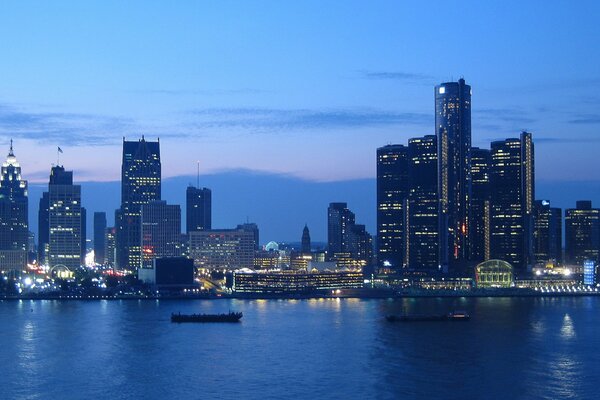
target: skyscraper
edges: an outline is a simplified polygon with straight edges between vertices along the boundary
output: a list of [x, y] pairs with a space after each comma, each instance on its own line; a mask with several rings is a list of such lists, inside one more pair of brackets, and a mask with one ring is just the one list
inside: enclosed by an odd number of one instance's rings
[[193, 231], [210, 230], [212, 227], [212, 197], [211, 190], [207, 188], [199, 188], [191, 186], [188, 186], [186, 193], [186, 233], [188, 234]]
[[309, 230], [307, 226], [306, 224], [303, 230], [301, 241], [301, 254], [310, 254], [311, 252], [311, 240]]
[[38, 220], [38, 264], [46, 264], [48, 260], [47, 261], [47, 256], [49, 240], [49, 192], [43, 192], [42, 196], [39, 201]]
[[138, 141], [123, 141], [123, 150], [121, 184], [121, 208], [116, 212], [117, 238], [117, 263], [119, 268], [126, 268], [135, 269], [140, 267], [142, 250], [141, 241], [141, 206], [155, 200], [161, 200], [161, 167], [159, 142], [149, 142], [143, 138]]
[[404, 203], [408, 195], [408, 148], [403, 145], [388, 145], [377, 149], [377, 223], [378, 261], [379, 265], [399, 269], [403, 267], [405, 247]]
[[65, 170], [63, 166], [54, 166], [51, 170], [48, 194], [49, 203], [48, 220], [49, 232], [48, 255], [48, 263], [50, 267], [65, 266], [72, 271], [81, 265], [82, 247], [82, 220], [81, 197], [81, 186], [73, 184], [73, 172]]
[[28, 186], [27, 181], [23, 180], [21, 174], [21, 167], [14, 154], [12, 140], [6, 161], [2, 165], [0, 173], [0, 270], [16, 270], [25, 268], [27, 260], [28, 240], [29, 236], [28, 225]]
[[164, 257], [180, 257], [183, 253], [183, 249], [181, 243], [181, 210], [179, 205], [169, 205], [164, 201], [156, 200], [143, 205], [141, 209], [142, 263], [142, 267], [151, 267], [153, 259]]
[[241, 230], [252, 233], [254, 241], [254, 246], [255, 250], [258, 250], [260, 246], [259, 241], [260, 236], [259, 235], [259, 229], [257, 224], [255, 223], [245, 222], [247, 223], [237, 225], [236, 229]]
[[439, 270], [439, 255], [438, 206], [437, 153], [437, 144], [436, 137], [431, 135], [420, 138], [409, 139], [408, 146], [409, 194], [406, 203], [406, 240], [405, 249], [406, 265], [412, 269], [435, 271]]
[[105, 252], [106, 242], [106, 236], [107, 220], [105, 212], [95, 212], [94, 215], [94, 255], [96, 264], [104, 265], [106, 262], [106, 256]]
[[347, 203], [338, 202], [336, 203], [330, 203], [328, 210], [328, 249], [329, 257], [333, 258], [336, 253], [343, 253], [348, 252], [348, 235], [350, 226], [354, 225], [355, 221], [355, 215], [347, 207]]
[[584, 260], [591, 260], [597, 263], [600, 261], [600, 209], [592, 207], [592, 201], [576, 201], [576, 209], [565, 209], [565, 253], [567, 262], [578, 265], [583, 265]]
[[490, 155], [490, 150], [477, 148], [471, 148], [471, 167], [472, 191], [470, 213], [471, 220], [470, 237], [470, 253], [469, 260], [474, 263], [479, 263], [485, 260], [489, 257], [489, 216], [490, 184], [489, 177]]
[[533, 204], [534, 194], [533, 145], [530, 132], [523, 132], [520, 138], [514, 138], [491, 142], [490, 186], [491, 193], [490, 208], [490, 244], [491, 258], [504, 260], [512, 264], [517, 272], [524, 273], [533, 260]]
[[435, 87], [435, 130], [437, 138], [438, 172], [438, 191], [440, 200], [439, 209], [439, 225], [440, 263], [443, 269], [456, 270], [463, 268], [468, 261], [469, 243], [469, 212], [471, 193], [471, 89], [462, 78], [457, 82], [446, 82]]
[[534, 260], [535, 264], [545, 264], [550, 261], [562, 262], [562, 209], [551, 207], [549, 201], [545, 200], [536, 200], [534, 203], [534, 228], [533, 232]]

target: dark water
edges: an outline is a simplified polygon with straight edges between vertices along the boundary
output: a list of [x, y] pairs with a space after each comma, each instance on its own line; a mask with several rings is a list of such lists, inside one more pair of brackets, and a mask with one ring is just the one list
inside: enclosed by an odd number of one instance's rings
[[[597, 398], [600, 385], [600, 298], [483, 298], [475, 299], [362, 300], [250, 301], [227, 300], [207, 301], [6, 301], [0, 302], [0, 399], [155, 399], [254, 398], [269, 399], [292, 398], [382, 398], [498, 399], [539, 398]], [[474, 318], [469, 322], [387, 323], [382, 317], [388, 313], [415, 312], [446, 312], [453, 309], [467, 309]], [[226, 312], [230, 309], [244, 311], [243, 323], [237, 324], [170, 324], [170, 312]]]

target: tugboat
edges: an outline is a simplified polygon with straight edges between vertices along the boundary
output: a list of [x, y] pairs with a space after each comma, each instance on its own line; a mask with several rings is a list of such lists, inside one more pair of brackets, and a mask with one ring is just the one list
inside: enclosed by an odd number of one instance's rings
[[409, 322], [432, 321], [466, 321], [470, 320], [470, 315], [465, 311], [454, 311], [447, 314], [418, 314], [408, 315], [406, 314], [398, 316], [396, 315], [387, 315], [385, 319], [389, 322]]
[[234, 323], [239, 322], [243, 315], [242, 312], [231, 312], [231, 311], [227, 314], [191, 314], [171, 313], [171, 322], [175, 323], [194, 322], [202, 323], [221, 322], [227, 322]]

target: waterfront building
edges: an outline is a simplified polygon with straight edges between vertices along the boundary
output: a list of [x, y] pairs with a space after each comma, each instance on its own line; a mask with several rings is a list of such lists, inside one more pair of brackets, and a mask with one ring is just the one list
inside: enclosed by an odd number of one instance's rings
[[491, 195], [490, 200], [490, 258], [507, 261], [514, 267], [517, 273], [525, 273], [533, 261], [533, 203], [534, 195], [533, 144], [531, 134], [524, 131], [519, 138], [512, 138], [491, 143], [490, 184]]
[[151, 266], [153, 259], [167, 257], [178, 257], [182, 256], [183, 250], [181, 243], [181, 210], [179, 205], [169, 205], [165, 201], [155, 200], [141, 206], [141, 230], [142, 248], [141, 252], [142, 262], [142, 267], [147, 268]]
[[51, 168], [50, 179], [48, 189], [48, 199], [49, 203], [48, 212], [49, 239], [48, 246], [48, 266], [53, 267], [65, 267], [72, 271], [82, 265], [82, 247], [84, 222], [82, 218], [81, 193], [81, 185], [73, 185], [73, 172], [65, 170], [63, 166], [56, 166]]
[[151, 285], [155, 285], [160, 289], [164, 289], [179, 290], [196, 286], [195, 279], [195, 269], [193, 264], [193, 260], [185, 257], [162, 257], [153, 259], [149, 268], [142, 268], [138, 270], [138, 278], [144, 282]]
[[0, 271], [10, 270], [15, 271], [24, 269], [27, 263], [28, 241], [29, 237], [28, 222], [28, 182], [22, 178], [21, 167], [13, 151], [12, 139], [6, 161], [2, 164], [0, 172]]
[[47, 259], [49, 239], [49, 192], [43, 192], [41, 197], [39, 201], [38, 216], [38, 265], [47, 264]]
[[456, 82], [446, 82], [435, 87], [435, 131], [437, 139], [437, 146], [439, 213], [439, 261], [444, 271], [454, 271], [462, 269], [468, 261], [469, 249], [469, 214], [471, 195], [471, 88], [463, 78]]
[[489, 220], [490, 180], [489, 174], [490, 160], [490, 150], [475, 147], [471, 149], [471, 171], [472, 191], [470, 211], [470, 220], [471, 224], [470, 233], [470, 253], [469, 260], [473, 263], [479, 263], [490, 258], [490, 243]]
[[193, 231], [211, 230], [212, 226], [212, 194], [210, 189], [188, 186], [186, 192], [186, 233], [188, 234]]
[[291, 271], [263, 271], [242, 270], [233, 272], [233, 278], [232, 291], [236, 293], [259, 294], [267, 294], [271, 295], [284, 294], [302, 294], [329, 293], [333, 290], [353, 289], [362, 288], [364, 279], [361, 272], [351, 271], [333, 271], [313, 272]]
[[371, 264], [373, 256], [372, 237], [366, 230], [365, 225], [359, 224], [355, 224], [349, 227], [347, 249], [353, 259], [358, 261], [366, 266]]
[[336, 203], [330, 203], [328, 210], [328, 249], [329, 257], [333, 257], [337, 253], [348, 252], [348, 243], [349, 227], [355, 224], [355, 215], [347, 207], [347, 203], [338, 202]]
[[142, 250], [141, 239], [141, 207], [149, 202], [161, 199], [161, 176], [160, 143], [147, 141], [143, 137], [138, 141], [123, 141], [123, 146], [121, 180], [121, 208], [116, 212], [117, 242], [117, 263], [120, 269], [136, 269], [140, 267]]
[[105, 248], [104, 252], [105, 256], [105, 265], [115, 267], [116, 263], [116, 227], [108, 227], [105, 231]]
[[253, 232], [241, 229], [220, 229], [218, 230], [210, 230], [190, 232], [189, 237], [189, 255], [194, 261], [196, 267], [207, 269], [225, 269], [230, 270], [242, 268], [253, 268], [254, 264], [255, 250], [255, 237]]
[[437, 154], [437, 144], [436, 137], [432, 135], [410, 139], [408, 143], [409, 194], [405, 204], [406, 231], [405, 244], [405, 264], [411, 269], [438, 271], [440, 266], [439, 253], [438, 205]]
[[408, 147], [397, 144], [384, 146], [377, 149], [377, 256], [379, 266], [399, 270], [405, 265], [404, 259], [405, 249], [405, 218], [404, 213], [405, 201], [408, 195]]
[[94, 259], [96, 264], [104, 265], [106, 262], [106, 255], [105, 251], [106, 245], [106, 235], [107, 221], [105, 212], [94, 212], [94, 225], [93, 229], [94, 235], [94, 242], [93, 246], [94, 250]]
[[475, 280], [477, 288], [504, 288], [513, 286], [514, 282], [514, 270], [512, 265], [506, 261], [493, 259], [492, 260], [488, 260], [479, 264], [475, 268]]
[[600, 209], [592, 207], [592, 201], [576, 201], [576, 209], [565, 209], [565, 249], [566, 261], [571, 264], [580, 265], [586, 260], [591, 260], [598, 263], [600, 251]]
[[304, 254], [311, 254], [311, 240], [309, 230], [306, 224], [305, 226], [302, 233], [301, 242], [301, 253]]
[[247, 222], [247, 223], [237, 225], [236, 229], [245, 231], [251, 233], [253, 238], [254, 248], [257, 252], [259, 249], [259, 229], [257, 224], [255, 223], [251, 223]]
[[549, 262], [554, 262], [560, 264], [562, 261], [562, 210], [559, 208], [551, 207], [549, 201], [545, 200], [536, 200], [534, 203], [534, 213], [533, 246], [534, 260], [536, 265], [544, 265]]
[[584, 285], [595, 285], [596, 279], [596, 262], [593, 260], [585, 260], [583, 263], [583, 281]]

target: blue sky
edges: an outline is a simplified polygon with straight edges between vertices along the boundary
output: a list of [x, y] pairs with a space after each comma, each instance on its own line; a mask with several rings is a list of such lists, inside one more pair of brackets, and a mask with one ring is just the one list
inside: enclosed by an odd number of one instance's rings
[[373, 178], [375, 171], [375, 148], [388, 143], [402, 143], [411, 137], [433, 133], [433, 85], [463, 76], [473, 88], [473, 144], [488, 147], [491, 140], [515, 136], [523, 128], [535, 133], [537, 179], [547, 181], [595, 181], [600, 167], [600, 78], [598, 45], [600, 6], [595, 2], [538, 1], [462, 2], [303, 1], [299, 2], [101, 1], [19, 1], [0, 4], [0, 145], [13, 137], [26, 180], [45, 182], [58, 145], [64, 149], [61, 160], [81, 181], [112, 181], [120, 179], [121, 138], [160, 137], [164, 177], [193, 174], [200, 159], [203, 175], [234, 169], [247, 169], [321, 182]]

